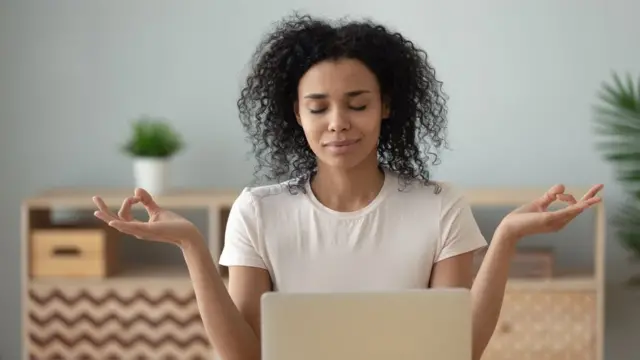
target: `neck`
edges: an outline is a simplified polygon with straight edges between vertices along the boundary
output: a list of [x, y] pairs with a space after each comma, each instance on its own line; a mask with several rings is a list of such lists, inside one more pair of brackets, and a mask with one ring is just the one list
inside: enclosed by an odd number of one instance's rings
[[318, 201], [327, 207], [336, 211], [348, 212], [355, 211], [365, 207], [374, 200], [379, 193], [384, 183], [384, 179], [385, 175], [378, 169], [377, 158], [376, 161], [370, 164], [363, 164], [354, 168], [348, 169], [336, 168], [318, 164], [318, 170], [311, 183], [311, 188]]

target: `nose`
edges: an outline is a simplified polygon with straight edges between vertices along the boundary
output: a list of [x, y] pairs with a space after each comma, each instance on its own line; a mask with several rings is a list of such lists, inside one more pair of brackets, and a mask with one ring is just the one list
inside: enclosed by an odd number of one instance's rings
[[350, 121], [349, 116], [341, 110], [337, 109], [332, 111], [330, 115], [328, 116], [329, 120], [328, 129], [333, 132], [337, 132], [349, 130], [351, 125]]

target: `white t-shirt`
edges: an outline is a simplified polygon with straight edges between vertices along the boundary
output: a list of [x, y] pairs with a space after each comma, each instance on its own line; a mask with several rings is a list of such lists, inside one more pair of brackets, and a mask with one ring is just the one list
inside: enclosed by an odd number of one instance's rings
[[438, 261], [486, 246], [487, 242], [481, 233], [468, 205], [462, 195], [448, 184], [440, 183], [441, 191], [437, 194], [434, 186], [425, 186], [417, 182], [403, 187], [395, 173], [386, 172], [384, 184], [376, 198], [366, 207], [354, 212], [337, 212], [322, 205], [315, 197], [307, 182], [306, 193], [291, 194], [284, 183], [244, 189], [234, 203], [226, 226], [225, 243], [219, 262], [226, 266], [250, 266], [269, 270], [275, 291], [300, 292], [379, 291], [426, 288], [429, 283], [432, 267]]

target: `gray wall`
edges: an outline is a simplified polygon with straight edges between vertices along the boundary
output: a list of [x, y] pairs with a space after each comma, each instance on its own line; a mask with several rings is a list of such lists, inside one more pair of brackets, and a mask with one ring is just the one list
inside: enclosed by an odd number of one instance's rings
[[[19, 236], [19, 206], [21, 199], [52, 186], [132, 186], [131, 162], [116, 150], [128, 133], [128, 119], [144, 112], [171, 117], [189, 142], [189, 148], [175, 160], [173, 183], [184, 186], [242, 186], [251, 180], [252, 162], [246, 159], [247, 146], [236, 115], [235, 101], [245, 64], [256, 43], [270, 23], [293, 9], [309, 10], [316, 14], [335, 16], [370, 16], [399, 30], [427, 49], [450, 98], [450, 138], [453, 150], [446, 153], [436, 176], [463, 185], [550, 185], [556, 182], [581, 185], [602, 182], [608, 184], [605, 193], [610, 214], [622, 196], [611, 169], [595, 151], [591, 127], [591, 106], [600, 81], [609, 78], [610, 70], [640, 72], [640, 49], [638, 45], [640, 3], [632, 0], [598, 1], [446, 1], [326, 0], [321, 2], [284, 0], [262, 2], [230, 0], [174, 2], [160, 0], [58, 1], [0, 0], [0, 261], [0, 358], [17, 359], [20, 353]], [[607, 249], [607, 359], [627, 360], [638, 347], [640, 294], [625, 289], [620, 285], [632, 271], [626, 255], [611, 234]], [[566, 235], [564, 247], [582, 252], [588, 244], [582, 239]]]

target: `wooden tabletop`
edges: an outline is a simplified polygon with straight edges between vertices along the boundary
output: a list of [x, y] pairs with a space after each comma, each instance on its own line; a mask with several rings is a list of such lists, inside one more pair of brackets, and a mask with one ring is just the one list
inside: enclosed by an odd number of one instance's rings
[[[58, 188], [47, 191], [25, 200], [24, 204], [30, 208], [50, 208], [56, 206], [83, 208], [91, 208], [95, 206], [92, 201], [93, 196], [101, 196], [109, 207], [119, 207], [124, 199], [133, 194], [133, 188], [124, 189], [120, 188]], [[231, 206], [242, 190], [238, 189], [193, 188], [185, 189], [176, 188], [162, 195], [154, 197], [160, 206], [175, 208], [188, 208], [207, 207], [215, 205], [224, 206]], [[486, 206], [517, 206], [533, 200], [543, 195], [549, 189], [545, 187], [498, 187], [466, 188], [457, 186], [464, 194], [471, 205]], [[568, 187], [567, 192], [572, 194], [578, 199], [588, 191], [589, 187]]]
[[[125, 189], [121, 188], [58, 188], [49, 190], [24, 200], [23, 204], [30, 208], [45, 208], [60, 207], [87, 208], [95, 208], [92, 198], [99, 195], [109, 207], [119, 207], [125, 198], [133, 195], [134, 188]], [[154, 196], [155, 201], [161, 206], [171, 208], [192, 208], [207, 207], [219, 205], [224, 206], [230, 206], [235, 200], [240, 193], [242, 189], [177, 189], [168, 190], [165, 194]]]

